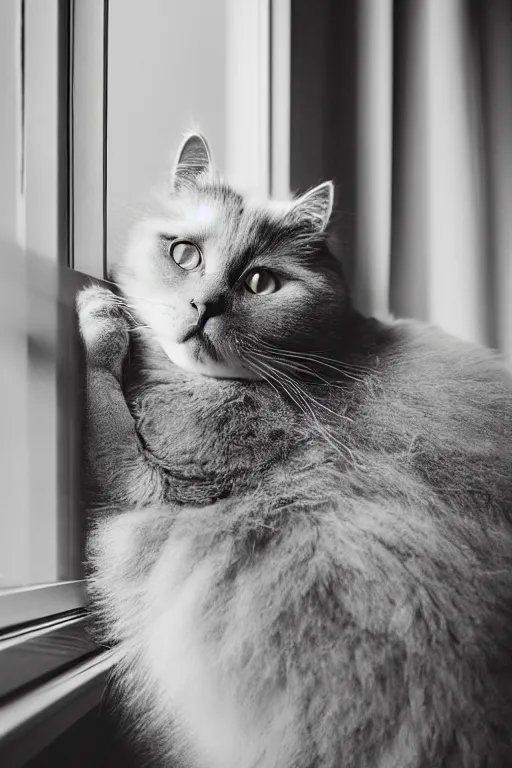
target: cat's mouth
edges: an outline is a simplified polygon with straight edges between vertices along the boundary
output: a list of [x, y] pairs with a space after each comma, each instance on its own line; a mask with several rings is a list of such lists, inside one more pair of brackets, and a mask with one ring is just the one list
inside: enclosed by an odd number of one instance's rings
[[188, 372], [214, 378], [225, 379], [253, 380], [261, 378], [248, 368], [220, 343], [214, 342], [210, 333], [203, 328], [189, 326], [179, 337], [172, 340], [165, 336], [158, 337], [163, 349], [174, 364]]
[[252, 380], [261, 378], [251, 370], [247, 368], [224, 340], [225, 332], [221, 329], [197, 323], [184, 329], [175, 342], [170, 344], [163, 343], [164, 349], [175, 364], [187, 371], [221, 379], [231, 379]]
[[222, 358], [211, 339], [202, 327], [195, 326], [186, 331], [179, 342], [183, 344], [192, 341], [194, 347], [193, 352], [194, 356], [197, 360], [201, 359], [205, 355], [215, 362], [221, 362]]
[[179, 343], [186, 343], [190, 339], [197, 335], [201, 330], [199, 326], [196, 324], [190, 327], [178, 340]]

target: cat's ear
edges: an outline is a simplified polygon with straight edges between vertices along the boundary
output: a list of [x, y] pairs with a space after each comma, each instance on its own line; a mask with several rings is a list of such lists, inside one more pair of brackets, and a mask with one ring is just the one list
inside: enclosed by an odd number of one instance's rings
[[310, 190], [293, 202], [290, 212], [293, 218], [309, 222], [319, 232], [323, 232], [327, 226], [332, 213], [334, 198], [334, 184], [330, 181], [322, 183]]
[[173, 186], [176, 191], [183, 187], [193, 187], [201, 175], [207, 177], [212, 175], [213, 165], [211, 153], [207, 141], [201, 134], [195, 132], [187, 134], [177, 154], [173, 175]]

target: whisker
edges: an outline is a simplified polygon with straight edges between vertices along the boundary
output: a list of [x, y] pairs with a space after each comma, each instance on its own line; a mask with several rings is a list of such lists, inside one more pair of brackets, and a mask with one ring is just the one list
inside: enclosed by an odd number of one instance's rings
[[[354, 375], [352, 371], [369, 374], [375, 372], [369, 368], [356, 367], [350, 364], [319, 356], [312, 353], [299, 353], [288, 350], [284, 350], [269, 344], [249, 334], [248, 337], [257, 345], [265, 348], [269, 351], [279, 354], [281, 356], [293, 359], [302, 360], [306, 362], [313, 362], [342, 374], [342, 376], [353, 380], [360, 383], [363, 379]], [[347, 370], [349, 367], [351, 371]]]
[[[137, 295], [135, 294], [122, 292], [121, 294], [113, 294], [113, 298], [121, 302], [127, 303], [126, 299], [135, 299], [149, 303], [163, 306], [167, 307], [169, 306], [168, 302], [160, 301], [144, 296]], [[114, 286], [117, 288], [121, 287], [115, 281], [104, 279], [103, 282], [107, 283]]]
[[295, 382], [289, 379], [290, 385], [294, 385], [291, 392], [289, 388], [279, 377], [280, 372], [276, 371], [260, 360], [259, 365], [263, 367], [267, 372], [271, 371], [270, 375], [277, 374], [272, 377], [279, 382], [283, 389], [290, 398], [297, 406], [302, 413], [307, 417], [308, 415], [304, 409], [306, 408], [313, 420], [315, 426], [318, 432], [331, 447], [339, 455], [344, 459], [348, 457], [341, 451], [345, 451], [350, 457], [355, 466], [363, 467], [356, 460], [352, 451], [345, 445], [332, 436], [318, 420], [316, 415], [307, 401], [303, 396], [302, 392]]
[[[301, 404], [305, 406], [313, 419], [317, 427], [322, 434], [332, 446], [332, 441], [341, 447], [349, 453], [355, 463], [355, 458], [351, 450], [342, 443], [336, 440], [333, 436], [326, 432], [324, 427], [319, 423], [315, 413], [312, 410], [308, 400], [316, 405], [324, 408], [336, 417], [344, 419], [351, 422], [350, 418], [342, 415], [333, 411], [319, 402], [299, 386], [297, 382], [292, 379], [282, 372], [273, 368], [259, 359], [260, 365], [264, 367], [269, 373], [271, 370], [281, 386], [303, 413], [307, 416]], [[261, 353], [250, 350], [260, 358]], [[284, 379], [288, 382], [288, 386], [286, 386]], [[269, 357], [264, 356], [267, 360]], [[294, 392], [295, 396], [291, 393]]]
[[270, 356], [261, 352], [256, 353], [264, 356], [266, 359], [274, 361], [285, 367], [293, 372], [298, 372], [307, 374], [324, 383], [318, 385], [315, 381], [315, 386], [326, 386], [330, 388], [338, 389], [344, 392], [347, 392], [347, 387], [337, 382], [327, 379], [314, 370], [304, 364], [282, 360], [278, 355]]
[[247, 364], [249, 368], [250, 368], [263, 377], [263, 378], [277, 393], [281, 398], [281, 393], [279, 390], [259, 367], [254, 361], [246, 357], [247, 356], [240, 355], [243, 362]]
[[[307, 416], [301, 403], [294, 394], [279, 377], [278, 372], [266, 365], [260, 361], [257, 367], [253, 360], [253, 365], [258, 368], [260, 373], [268, 380], [268, 377], [277, 382], [281, 387], [285, 393], [304, 415]], [[264, 370], [268, 373], [265, 376]], [[310, 414], [314, 417], [314, 414]]]
[[[352, 423], [354, 421], [350, 418], [333, 410], [315, 398], [309, 393], [299, 386], [298, 382], [292, 379], [284, 373], [282, 374], [285, 378], [299, 388], [303, 395], [305, 397], [313, 403], [319, 407], [325, 410], [331, 414], [335, 417]], [[253, 351], [256, 356], [261, 356], [268, 360], [272, 358], [270, 358], [261, 353]]]
[[[318, 360], [324, 360], [330, 363], [334, 363], [335, 362], [332, 357], [328, 357], [312, 352], [302, 352], [298, 353], [291, 350], [284, 350], [263, 340], [257, 338], [251, 334], [247, 334], [261, 346], [266, 346], [267, 348], [280, 353], [285, 352], [288, 354], [299, 355], [306, 358]], [[346, 362], [338, 361], [352, 369], [363, 372], [369, 372], [374, 370], [367, 366], [363, 366]]]
[[354, 375], [343, 367], [344, 364], [335, 365], [334, 363], [329, 364], [323, 361], [315, 359], [311, 356], [306, 357], [302, 355], [288, 352], [283, 353], [285, 357], [295, 360], [306, 360], [334, 371], [344, 377], [359, 383], [363, 380], [359, 377]]
[[300, 394], [303, 400], [309, 401], [314, 406], [319, 407], [326, 411], [336, 418], [353, 424], [353, 420], [349, 417], [334, 411], [327, 406], [320, 402], [304, 389], [295, 381], [285, 374], [283, 375], [291, 387]]
[[122, 297], [115, 294], [111, 294], [109, 298], [109, 302], [120, 308], [125, 315], [134, 323], [136, 324], [139, 322], [132, 314], [129, 310], [129, 304]]

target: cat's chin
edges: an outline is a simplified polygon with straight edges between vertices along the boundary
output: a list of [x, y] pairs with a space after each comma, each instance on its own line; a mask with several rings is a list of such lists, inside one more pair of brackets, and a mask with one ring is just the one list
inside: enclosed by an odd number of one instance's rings
[[235, 361], [214, 361], [205, 353], [199, 356], [193, 353], [190, 345], [182, 343], [174, 343], [164, 339], [160, 338], [159, 341], [165, 353], [172, 362], [186, 372], [214, 378], [225, 379], [233, 379], [256, 380], [261, 378], [257, 374], [246, 368], [239, 362]]

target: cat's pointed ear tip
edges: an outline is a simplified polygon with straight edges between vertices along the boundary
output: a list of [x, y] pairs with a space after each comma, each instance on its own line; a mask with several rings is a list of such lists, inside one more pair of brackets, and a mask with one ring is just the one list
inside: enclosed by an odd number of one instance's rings
[[178, 154], [179, 157], [186, 148], [194, 146], [196, 147], [200, 147], [204, 150], [208, 157], [211, 157], [211, 153], [208, 142], [204, 134], [199, 129], [189, 129], [184, 132]]
[[313, 222], [315, 227], [321, 231], [325, 229], [331, 216], [334, 205], [334, 201], [335, 189], [333, 181], [328, 180], [320, 183], [295, 199], [292, 204], [292, 211], [294, 216], [298, 215], [311, 222]]
[[209, 146], [205, 137], [195, 129], [186, 132], [184, 135], [174, 163], [173, 178], [173, 186], [174, 190], [178, 190], [181, 186], [193, 186], [200, 177], [213, 174], [213, 159]]
[[331, 200], [331, 202], [334, 197], [335, 191], [335, 186], [333, 180], [327, 180], [320, 183], [308, 190], [303, 196], [303, 198], [323, 198], [327, 200]]
[[328, 180], [318, 185], [317, 190], [321, 190], [325, 191], [326, 196], [330, 197], [334, 197], [335, 188], [334, 181]]

